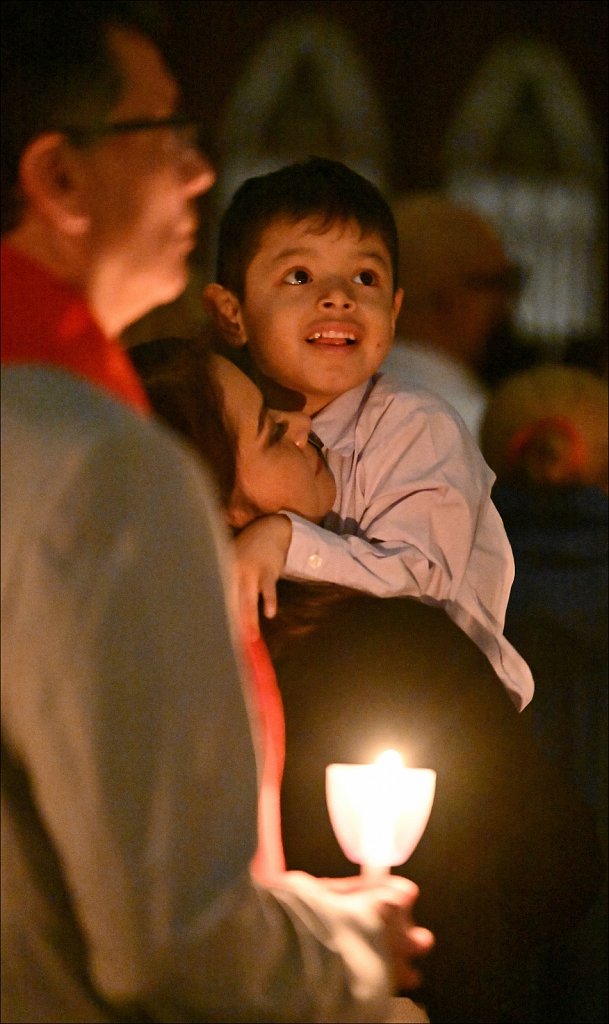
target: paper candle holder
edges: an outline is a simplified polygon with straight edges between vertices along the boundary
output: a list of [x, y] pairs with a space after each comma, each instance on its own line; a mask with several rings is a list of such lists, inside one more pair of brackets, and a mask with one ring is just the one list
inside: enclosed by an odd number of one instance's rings
[[331, 823], [338, 841], [347, 858], [361, 867], [362, 873], [381, 874], [406, 861], [414, 851], [426, 827], [431, 811], [435, 792], [436, 774], [432, 769], [405, 768], [398, 755], [387, 751], [375, 764], [331, 764], [326, 767], [326, 799]]

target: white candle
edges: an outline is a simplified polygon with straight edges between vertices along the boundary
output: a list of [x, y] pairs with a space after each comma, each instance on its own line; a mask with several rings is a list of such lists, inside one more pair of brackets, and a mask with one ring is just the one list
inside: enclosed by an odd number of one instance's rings
[[407, 860], [420, 840], [430, 815], [435, 791], [436, 775], [434, 770], [406, 768], [397, 751], [386, 751], [372, 764], [332, 764], [326, 767], [326, 794], [330, 819], [338, 841], [349, 860], [360, 865], [363, 873], [378, 875]]

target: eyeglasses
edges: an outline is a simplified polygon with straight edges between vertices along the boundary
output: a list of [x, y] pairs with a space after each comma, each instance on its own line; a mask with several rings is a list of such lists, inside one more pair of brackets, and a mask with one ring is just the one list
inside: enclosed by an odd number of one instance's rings
[[92, 144], [99, 139], [109, 135], [120, 135], [135, 132], [148, 131], [160, 129], [168, 129], [172, 130], [182, 150], [199, 148], [201, 131], [199, 123], [193, 118], [182, 115], [174, 115], [166, 118], [154, 119], [138, 119], [107, 123], [89, 127], [63, 126], [56, 129], [67, 136], [74, 146], [84, 146]]
[[464, 282], [466, 286], [474, 290], [483, 291], [500, 291], [509, 296], [517, 296], [522, 292], [528, 276], [527, 272], [521, 267], [517, 265], [510, 265], [499, 271], [474, 273], [465, 277]]

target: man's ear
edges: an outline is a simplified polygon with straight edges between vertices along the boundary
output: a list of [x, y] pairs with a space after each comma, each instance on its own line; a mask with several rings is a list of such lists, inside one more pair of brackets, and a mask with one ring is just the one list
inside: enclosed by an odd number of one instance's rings
[[20, 159], [20, 184], [27, 206], [65, 233], [72, 236], [82, 235], [87, 231], [90, 221], [84, 198], [81, 179], [76, 164], [77, 156], [70, 153], [65, 135], [57, 132], [48, 132], [34, 138], [25, 148]]
[[233, 292], [216, 283], [211, 283], [203, 289], [203, 304], [206, 311], [212, 318], [220, 330], [226, 342], [233, 347], [242, 347], [248, 342], [243, 322], [240, 302]]

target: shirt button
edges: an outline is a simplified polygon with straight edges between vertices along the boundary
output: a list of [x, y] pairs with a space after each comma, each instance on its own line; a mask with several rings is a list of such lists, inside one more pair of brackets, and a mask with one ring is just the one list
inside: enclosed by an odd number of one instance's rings
[[323, 560], [321, 556], [317, 554], [311, 554], [308, 558], [308, 563], [311, 568], [315, 570], [320, 568], [323, 564]]

